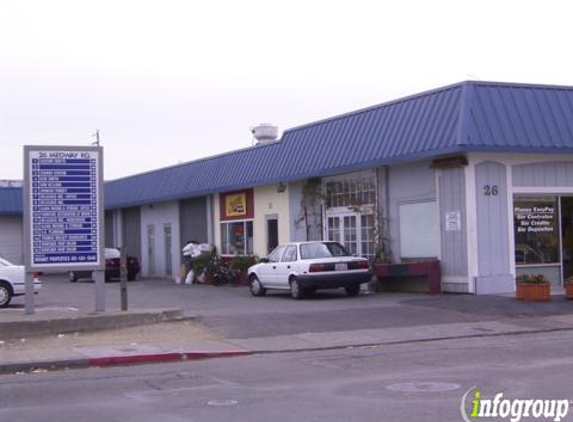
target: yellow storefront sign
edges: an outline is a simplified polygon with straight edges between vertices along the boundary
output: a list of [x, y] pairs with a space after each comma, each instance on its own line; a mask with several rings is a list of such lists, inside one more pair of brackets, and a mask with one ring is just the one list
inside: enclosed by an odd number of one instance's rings
[[236, 217], [245, 216], [247, 213], [247, 198], [246, 193], [241, 193], [233, 194], [229, 194], [225, 197], [225, 201], [226, 217]]

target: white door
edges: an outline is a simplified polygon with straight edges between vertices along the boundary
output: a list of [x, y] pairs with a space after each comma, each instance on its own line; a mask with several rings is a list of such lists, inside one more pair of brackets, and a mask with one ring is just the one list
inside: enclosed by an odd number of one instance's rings
[[326, 221], [326, 239], [330, 241], [336, 241], [342, 244], [350, 254], [355, 255], [363, 256], [367, 258], [373, 258], [375, 253], [374, 248], [374, 241], [375, 219], [374, 214], [348, 213], [327, 216]]
[[172, 233], [171, 224], [165, 222], [164, 227], [164, 234], [165, 256], [165, 274], [168, 276], [172, 276], [173, 271], [172, 270]]
[[148, 225], [147, 229], [148, 233], [148, 275], [155, 275], [155, 225]]

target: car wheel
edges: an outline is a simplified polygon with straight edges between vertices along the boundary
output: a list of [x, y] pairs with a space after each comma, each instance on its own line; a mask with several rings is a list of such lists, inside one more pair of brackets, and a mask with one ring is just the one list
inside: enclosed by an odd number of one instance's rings
[[130, 281], [134, 281], [136, 278], [136, 274], [129, 274], [128, 272], [127, 280]]
[[303, 299], [303, 291], [298, 281], [293, 276], [290, 281], [289, 283], [290, 287], [290, 294], [293, 299], [298, 300]]
[[4, 308], [8, 306], [11, 300], [12, 296], [12, 292], [10, 286], [6, 283], [0, 283], [0, 308]]
[[360, 290], [360, 285], [356, 285], [354, 286], [350, 286], [345, 288], [346, 294], [351, 297], [357, 296], [359, 294]]
[[250, 291], [252, 295], [258, 297], [263, 296], [266, 294], [266, 290], [263, 286], [259, 279], [258, 280], [257, 276], [253, 275], [250, 279]]

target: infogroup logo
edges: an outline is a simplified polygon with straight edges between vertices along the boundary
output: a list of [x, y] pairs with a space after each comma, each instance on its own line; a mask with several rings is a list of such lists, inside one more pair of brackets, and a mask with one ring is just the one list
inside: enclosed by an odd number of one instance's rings
[[570, 399], [509, 399], [505, 398], [503, 393], [494, 394], [493, 399], [484, 399], [481, 390], [476, 387], [473, 387], [466, 391], [462, 398], [461, 403], [460, 410], [462, 418], [465, 422], [474, 422], [481, 419], [491, 418], [508, 419], [512, 422], [519, 422], [523, 418], [532, 418], [558, 422], [562, 420], [566, 417], [569, 411], [570, 403]]

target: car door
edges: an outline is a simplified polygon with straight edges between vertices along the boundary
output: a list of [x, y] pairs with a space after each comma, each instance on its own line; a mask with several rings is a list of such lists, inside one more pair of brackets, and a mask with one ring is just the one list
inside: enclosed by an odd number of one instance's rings
[[293, 265], [297, 259], [297, 248], [295, 244], [291, 245], [287, 245], [279, 263], [276, 264], [276, 270], [275, 279], [276, 287], [285, 288], [289, 287], [289, 275], [291, 272]]
[[268, 262], [262, 264], [258, 271], [257, 271], [259, 279], [263, 285], [271, 287], [275, 285], [276, 279], [276, 267], [279, 262], [282, 255], [285, 249], [285, 245], [281, 245], [277, 247], [266, 257]]

